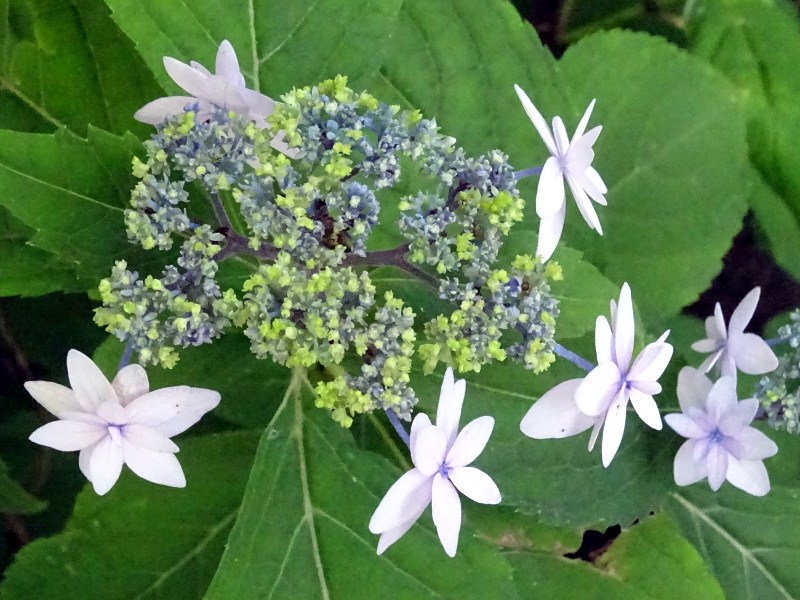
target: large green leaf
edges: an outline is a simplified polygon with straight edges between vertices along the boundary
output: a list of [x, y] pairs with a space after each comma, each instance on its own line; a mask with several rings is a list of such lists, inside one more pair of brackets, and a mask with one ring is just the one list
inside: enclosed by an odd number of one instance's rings
[[764, 428], [765, 432], [779, 445], [780, 450], [776, 456], [765, 461], [773, 487], [766, 497], [759, 498], [753, 497], [727, 483], [717, 492], [712, 492], [705, 480], [689, 487], [677, 489], [671, 493], [666, 508], [679, 521], [685, 534], [697, 548], [724, 589], [728, 600], [792, 600], [800, 595], [800, 572], [796, 567], [800, 558], [800, 442], [797, 436]]
[[800, 277], [800, 262], [797, 257], [800, 250], [800, 173], [796, 167], [800, 162], [800, 149], [796, 141], [796, 133], [800, 127], [800, 112], [797, 108], [797, 98], [800, 93], [800, 73], [796, 67], [800, 58], [800, 25], [795, 8], [790, 2], [753, 0], [702, 0], [692, 4], [692, 9], [688, 13], [687, 26], [692, 52], [708, 61], [728, 78], [737, 90], [737, 98], [747, 109], [750, 157], [765, 183], [758, 180], [750, 201], [757, 218], [763, 227], [778, 262], [796, 277]]
[[89, 124], [120, 134], [130, 130], [143, 134], [150, 128], [133, 120], [134, 111], [161, 92], [131, 44], [109, 18], [109, 11], [101, 0], [4, 0], [0, 5], [0, 97], [0, 127], [31, 132], [45, 132], [64, 127], [83, 137]]
[[22, 550], [6, 574], [0, 593], [4, 600], [29, 600], [34, 597], [58, 600], [97, 598], [113, 600], [169, 598], [173, 600], [196, 600], [206, 588], [224, 547], [226, 536], [236, 517], [257, 438], [253, 432], [237, 432], [180, 441], [181, 451], [179, 455], [187, 480], [186, 489], [170, 489], [140, 480], [126, 470], [121, 479], [106, 496], [98, 497], [88, 485], [78, 498], [74, 513], [63, 533], [31, 543]]
[[378, 538], [368, 531], [369, 517], [399, 472], [385, 460], [357, 449], [350, 434], [320, 411], [303, 412], [302, 397], [307, 395], [305, 374], [296, 372], [287, 391], [283, 404], [263, 435], [237, 523], [231, 533], [222, 562], [205, 598], [214, 600], [262, 598], [347, 599], [390, 597], [394, 599], [514, 597], [509, 566], [487, 543], [471, 539], [468, 530], [462, 531], [457, 560], [452, 560], [443, 552], [427, 516], [380, 558], [374, 553]]
[[277, 3], [264, 0], [234, 0], [221, 5], [215, 0], [197, 0], [190, 3], [165, 3], [158, 0], [106, 0], [116, 23], [133, 41], [145, 61], [165, 88], [178, 93], [178, 89], [163, 69], [162, 56], [171, 56], [184, 61], [194, 60], [212, 68], [218, 44], [227, 38], [236, 50], [241, 69], [250, 86], [274, 97], [289, 91], [292, 87], [312, 84], [340, 73], [351, 77], [351, 82], [357, 82], [378, 67], [387, 38], [392, 35], [395, 15], [402, 0], [329, 0], [322, 2], [311, 0], [287, 0]]
[[12, 478], [8, 472], [8, 468], [4, 462], [0, 459], [0, 513], [25, 514], [31, 514], [39, 512], [45, 508], [45, 503], [39, 500], [32, 495], [16, 481]]

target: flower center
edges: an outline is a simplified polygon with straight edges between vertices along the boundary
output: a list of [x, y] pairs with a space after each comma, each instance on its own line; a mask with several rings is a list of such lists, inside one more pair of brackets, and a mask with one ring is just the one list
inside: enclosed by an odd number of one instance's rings
[[719, 428], [715, 428], [714, 430], [709, 433], [708, 439], [711, 444], [721, 444], [724, 440], [726, 436], [721, 432]]
[[116, 445], [120, 445], [125, 424], [108, 423], [107, 430], [112, 440]]
[[438, 473], [443, 477], [447, 479], [449, 479], [449, 475], [452, 470], [452, 469], [447, 463], [443, 463], [439, 468]]

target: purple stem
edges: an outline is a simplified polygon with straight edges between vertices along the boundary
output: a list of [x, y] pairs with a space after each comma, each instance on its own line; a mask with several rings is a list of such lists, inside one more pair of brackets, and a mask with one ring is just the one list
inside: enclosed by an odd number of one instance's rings
[[389, 409], [384, 409], [390, 422], [393, 426], [395, 430], [406, 445], [410, 448], [410, 438], [408, 433], [405, 429], [398, 416], [393, 410]]
[[594, 369], [594, 365], [571, 351], [556, 343], [554, 346], [554, 352], [559, 356], [568, 360], [579, 367], [589, 372]]

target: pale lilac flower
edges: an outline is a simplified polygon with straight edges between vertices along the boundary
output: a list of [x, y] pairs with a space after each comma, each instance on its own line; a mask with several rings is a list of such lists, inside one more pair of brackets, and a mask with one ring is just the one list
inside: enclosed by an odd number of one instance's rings
[[545, 120], [522, 89], [516, 84], [515, 90], [526, 112], [551, 155], [544, 164], [538, 184], [536, 199], [536, 211], [541, 220], [536, 254], [547, 260], [555, 250], [563, 228], [566, 208], [564, 179], [566, 180], [581, 214], [588, 225], [602, 235], [602, 228], [591, 200], [605, 206], [607, 202], [604, 196], [607, 189], [601, 177], [591, 165], [594, 155], [592, 147], [603, 128], [599, 126], [585, 132], [595, 101], [591, 102], [579, 123], [570, 142], [562, 118], [556, 116], [553, 120], [553, 135], [550, 131]]
[[724, 376], [714, 383], [700, 371], [686, 366], [679, 374], [677, 392], [682, 413], [667, 414], [664, 421], [681, 436], [689, 438], [679, 449], [674, 459], [674, 476], [676, 484], [680, 486], [690, 485], [707, 477], [712, 490], [717, 491], [726, 479], [733, 485], [755, 496], [764, 496], [770, 489], [769, 477], [762, 460], [776, 454], [778, 449], [775, 443], [759, 430], [749, 426], [756, 414], [760, 402], [754, 398], [737, 401], [736, 382], [732, 377]]
[[[156, 125], [168, 118], [181, 114], [189, 107], [196, 112], [197, 119], [201, 121], [207, 120], [215, 109], [226, 109], [254, 120], [259, 127], [266, 127], [266, 117], [274, 111], [275, 102], [265, 95], [245, 87], [245, 82], [233, 47], [227, 40], [223, 40], [218, 49], [215, 68], [217, 73], [212, 73], [201, 64], [193, 61], [188, 65], [171, 57], [164, 57], [163, 61], [166, 71], [174, 81], [190, 95], [164, 97], [148, 103], [134, 114], [134, 118], [145, 123]], [[280, 133], [270, 141], [272, 147], [290, 156], [295, 154], [282, 139], [284, 134]]]
[[589, 443], [589, 452], [593, 448], [602, 425], [603, 428], [602, 461], [604, 466], [608, 466], [618, 450], [624, 431], [628, 401], [642, 420], [653, 429], [662, 429], [660, 414], [653, 396], [661, 391], [661, 386], [657, 381], [664, 371], [672, 355], [673, 347], [665, 341], [669, 331], [665, 332], [657, 341], [646, 346], [631, 365], [634, 342], [634, 320], [630, 288], [626, 282], [622, 288], [618, 305], [611, 301], [611, 325], [604, 316], [597, 317], [595, 341], [598, 365], [585, 378], [566, 381], [545, 393], [527, 412], [520, 425], [522, 432], [535, 439], [563, 438], [578, 434], [593, 427]]
[[381, 535], [377, 549], [379, 555], [407, 532], [431, 502], [433, 518], [440, 540], [447, 554], [452, 557], [456, 554], [461, 521], [461, 505], [458, 492], [479, 503], [496, 505], [501, 499], [500, 492], [491, 478], [479, 469], [467, 466], [476, 459], [483, 450], [492, 432], [494, 419], [486, 415], [470, 422], [459, 434], [458, 427], [465, 390], [465, 380], [454, 381], [452, 368], [448, 368], [443, 381], [435, 425], [422, 413], [417, 415], [412, 424], [410, 438], [411, 456], [414, 468], [407, 472], [389, 489], [372, 516], [369, 525], [370, 532]]
[[742, 300], [733, 312], [727, 329], [720, 304], [716, 303], [713, 316], [708, 317], [705, 322], [707, 337], [692, 344], [692, 349], [698, 352], [711, 353], [701, 364], [700, 369], [706, 373], [717, 365], [721, 375], [736, 378], [737, 368], [745, 373], [754, 375], [767, 373], [777, 368], [779, 362], [773, 351], [761, 337], [752, 333], [744, 333], [744, 329], [749, 323], [755, 311], [760, 295], [760, 287], [755, 287]]
[[146, 371], [140, 365], [129, 365], [120, 370], [111, 384], [89, 357], [76, 350], [70, 350], [67, 356], [67, 368], [71, 388], [45, 381], [31, 381], [24, 384], [31, 396], [58, 419], [35, 430], [29, 438], [32, 442], [63, 451], [80, 451], [79, 466], [98, 494], [102, 495], [109, 491], [119, 477], [123, 463], [140, 477], [152, 482], [173, 487], [184, 487], [186, 483], [180, 464], [174, 455], [179, 449], [169, 438], [184, 431], [197, 422], [204, 414], [218, 405], [221, 396], [215, 391], [185, 386], [170, 387], [150, 392]]

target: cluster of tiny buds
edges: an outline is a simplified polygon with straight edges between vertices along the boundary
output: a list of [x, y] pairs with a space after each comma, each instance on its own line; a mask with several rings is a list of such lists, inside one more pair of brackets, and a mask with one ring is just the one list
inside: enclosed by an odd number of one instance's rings
[[[177, 263], [164, 268], [160, 278], [141, 277], [119, 261], [100, 288], [104, 306], [96, 311], [96, 322], [127, 343], [142, 364], [175, 365], [180, 347], [209, 343], [232, 327], [242, 329], [255, 355], [292, 367], [324, 366], [324, 374], [316, 386], [317, 405], [329, 409], [335, 420], [348, 427], [356, 414], [382, 409], [408, 420], [417, 399], [409, 383], [415, 355], [429, 373], [440, 361], [468, 372], [492, 361], [513, 360], [539, 373], [553, 363], [553, 336], [558, 309], [548, 283], [561, 277], [559, 266], [522, 254], [505, 270], [496, 264], [503, 238], [522, 217], [524, 205], [506, 155], [496, 150], [478, 158], [467, 157], [453, 138], [441, 135], [435, 122], [347, 88], [344, 76], [286, 94], [261, 129], [250, 119], [219, 109], [199, 120], [195, 106], [164, 122], [146, 145], [147, 159], [134, 159], [135, 185], [125, 220], [130, 239], [147, 249], [169, 250], [176, 239], [183, 239]], [[385, 264], [419, 278], [455, 307], [422, 325], [400, 290], [377, 293], [368, 269]], [[369, 251], [370, 235], [379, 223], [381, 205], [391, 200], [383, 191], [402, 181], [407, 169], [420, 190], [400, 198], [398, 228], [407, 241], [394, 250]], [[222, 289], [217, 279], [232, 264], [230, 281], [244, 268], [251, 270], [240, 290]], [[286, 155], [272, 150], [269, 142], [282, 133], [290, 148]]]
[[760, 379], [756, 387], [756, 395], [765, 411], [770, 425], [778, 429], [784, 429], [791, 433], [800, 433], [800, 310], [795, 310], [791, 315], [791, 322], [779, 329], [779, 340], [788, 343], [792, 350], [779, 357], [779, 364], [778, 368]]

